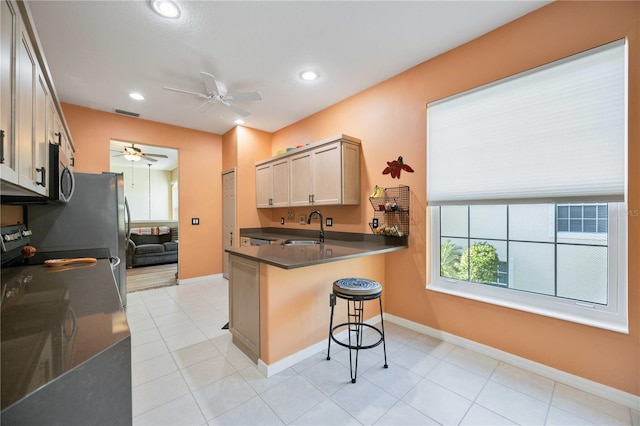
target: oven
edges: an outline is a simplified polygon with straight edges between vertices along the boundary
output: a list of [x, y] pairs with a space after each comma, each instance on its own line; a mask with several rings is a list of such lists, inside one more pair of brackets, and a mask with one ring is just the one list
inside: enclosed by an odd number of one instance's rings
[[75, 182], [70, 160], [61, 148], [60, 144], [49, 143], [49, 167], [50, 173], [49, 186], [49, 199], [53, 201], [61, 202], [65, 203], [69, 201], [73, 195], [75, 187]]

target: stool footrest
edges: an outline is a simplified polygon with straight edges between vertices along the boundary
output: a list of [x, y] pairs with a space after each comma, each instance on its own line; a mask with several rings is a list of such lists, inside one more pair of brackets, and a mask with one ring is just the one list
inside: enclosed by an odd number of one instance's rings
[[[330, 331], [330, 337], [333, 341], [341, 346], [351, 349], [368, 349], [376, 347], [384, 341], [384, 337], [382, 331], [376, 327], [369, 324], [363, 323], [342, 323], [333, 327]], [[379, 340], [377, 342], [367, 345], [357, 346], [359, 345], [349, 345], [348, 343], [344, 343], [336, 339], [334, 335], [334, 331], [339, 328], [348, 326], [364, 326], [376, 331], [380, 336]], [[354, 329], [350, 331], [355, 331]]]

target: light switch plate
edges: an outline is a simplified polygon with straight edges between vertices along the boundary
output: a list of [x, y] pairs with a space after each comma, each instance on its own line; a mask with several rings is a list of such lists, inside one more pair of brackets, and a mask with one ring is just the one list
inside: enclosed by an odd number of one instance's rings
[[332, 219], [333, 218], [330, 217], [326, 218], [326, 225], [327, 227], [331, 227], [332, 225]]
[[192, 225], [199, 225], [199, 218], [192, 218]]
[[305, 217], [304, 215], [300, 215], [299, 218], [299, 223], [302, 225], [306, 224], [305, 223]]
[[281, 225], [284, 225], [285, 224], [285, 220], [284, 217], [281, 217], [280, 222]]

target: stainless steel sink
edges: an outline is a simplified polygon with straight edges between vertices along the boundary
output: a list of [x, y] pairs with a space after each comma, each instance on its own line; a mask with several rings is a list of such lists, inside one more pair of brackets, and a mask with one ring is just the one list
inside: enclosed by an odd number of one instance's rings
[[319, 245], [320, 243], [319, 241], [315, 240], [298, 240], [288, 239], [290, 240], [286, 240], [281, 244], [284, 245], [295, 245], [302, 246], [315, 245]]

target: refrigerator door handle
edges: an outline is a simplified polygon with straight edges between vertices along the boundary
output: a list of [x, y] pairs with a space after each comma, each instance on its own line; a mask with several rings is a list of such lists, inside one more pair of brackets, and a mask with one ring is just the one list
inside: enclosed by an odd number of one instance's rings
[[131, 234], [131, 218], [129, 206], [127, 199], [125, 195], [124, 199], [126, 214], [126, 227], [125, 236], [126, 234], [125, 243], [125, 247], [127, 247], [129, 243]]
[[114, 271], [120, 264], [121, 262], [121, 259], [117, 256], [110, 256], [109, 261], [110, 259], [111, 266]]

